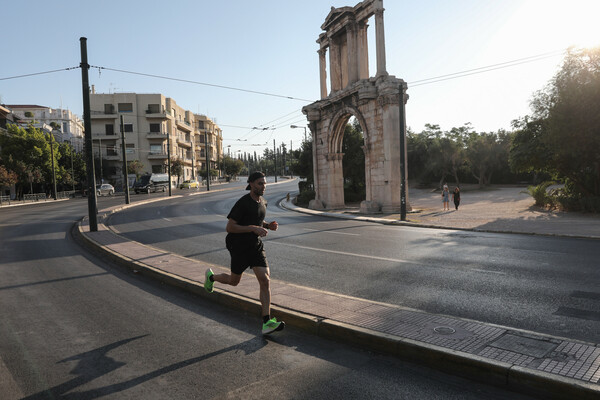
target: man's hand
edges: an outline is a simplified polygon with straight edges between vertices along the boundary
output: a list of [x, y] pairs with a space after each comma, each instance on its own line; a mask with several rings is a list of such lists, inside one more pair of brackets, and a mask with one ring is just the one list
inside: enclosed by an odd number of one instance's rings
[[275, 221], [273, 221], [268, 224], [268, 229], [275, 231], [278, 229], [278, 223]]
[[262, 227], [254, 226], [252, 230], [257, 236], [262, 237], [266, 236], [268, 234], [268, 230], [267, 229]]

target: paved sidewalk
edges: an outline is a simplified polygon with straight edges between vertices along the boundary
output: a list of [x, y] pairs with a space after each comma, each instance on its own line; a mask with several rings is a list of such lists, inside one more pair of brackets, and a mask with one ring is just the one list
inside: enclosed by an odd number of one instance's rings
[[[469, 378], [546, 398], [573, 399], [600, 399], [600, 346], [526, 331], [447, 316], [431, 314], [407, 308], [350, 297], [273, 280], [272, 302], [274, 315], [289, 325], [323, 337], [352, 344]], [[228, 306], [259, 314], [258, 290], [253, 277], [245, 276], [237, 287], [217, 287], [212, 295], [203, 290], [204, 272], [210, 266], [216, 273], [229, 271], [222, 267], [200, 262], [127, 240], [100, 222], [97, 232], [90, 232], [85, 218], [76, 230], [88, 245], [108, 256], [118, 264]], [[348, 210], [339, 210], [330, 214], [340, 217], [371, 219], [348, 214]], [[393, 223], [394, 216], [374, 218], [379, 222]], [[125, 206], [118, 206], [101, 212], [107, 214], [121, 210]], [[435, 218], [432, 210], [423, 212], [423, 218]], [[472, 227], [451, 227], [466, 229], [480, 229], [480, 225]], [[545, 228], [543, 234], [552, 234], [550, 228]], [[462, 209], [458, 212], [463, 216], [470, 214]], [[493, 197], [496, 205], [499, 198], [497, 194]]]
[[526, 191], [526, 187], [503, 186], [495, 186], [490, 189], [478, 190], [473, 185], [464, 185], [464, 191], [461, 196], [461, 204], [458, 211], [454, 209], [454, 204], [450, 201], [451, 211], [443, 211], [441, 192], [428, 189], [409, 188], [409, 202], [414, 211], [407, 213], [406, 222], [400, 222], [400, 214], [360, 214], [358, 206], [337, 210], [317, 211], [296, 207], [290, 202], [282, 202], [283, 207], [301, 212], [324, 215], [341, 218], [349, 218], [389, 224], [404, 224], [413, 226], [468, 230], [486, 232], [515, 233], [575, 237], [600, 239], [600, 215], [544, 210], [534, 206], [534, 201]]

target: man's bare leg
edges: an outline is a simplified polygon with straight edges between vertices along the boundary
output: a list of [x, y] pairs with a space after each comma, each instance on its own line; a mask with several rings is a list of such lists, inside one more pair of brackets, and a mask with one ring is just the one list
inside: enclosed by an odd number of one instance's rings
[[271, 291], [270, 290], [270, 275], [268, 267], [252, 267], [253, 270], [256, 276], [259, 283], [260, 289], [260, 294], [259, 296], [261, 304], [262, 312], [262, 316], [270, 316]]

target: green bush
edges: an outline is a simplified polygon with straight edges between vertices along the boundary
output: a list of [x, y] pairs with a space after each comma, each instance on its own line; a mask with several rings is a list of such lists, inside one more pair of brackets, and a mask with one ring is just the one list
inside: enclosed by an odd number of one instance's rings
[[306, 181], [299, 181], [298, 184], [300, 193], [313, 190], [313, 184]]
[[536, 186], [529, 186], [526, 191], [533, 197], [535, 201], [535, 205], [538, 206], [543, 207], [547, 205], [553, 205], [553, 198], [547, 193], [547, 188], [553, 184], [553, 182], [544, 182]]
[[304, 190], [306, 191], [301, 191], [297, 197], [296, 198], [296, 204], [300, 206], [308, 206], [310, 200], [316, 199], [315, 198], [316, 194], [314, 190]]
[[543, 207], [546, 206], [559, 208], [564, 211], [577, 211], [593, 213], [600, 213], [600, 197], [596, 196], [584, 196], [575, 190], [573, 183], [567, 180], [564, 187], [547, 190], [553, 182], [545, 182], [537, 186], [532, 186], [528, 187], [528, 192], [535, 200], [535, 205]]

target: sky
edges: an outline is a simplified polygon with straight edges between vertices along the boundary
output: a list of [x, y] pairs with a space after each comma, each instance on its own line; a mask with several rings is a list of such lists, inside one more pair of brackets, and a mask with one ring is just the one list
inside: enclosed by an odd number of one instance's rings
[[[89, 81], [98, 93], [161, 93], [174, 99], [182, 108], [211, 117], [222, 128], [225, 150], [233, 155], [239, 152], [262, 153], [265, 147], [273, 148], [273, 140], [298, 149], [304, 136], [304, 129], [292, 129], [289, 125], [308, 126], [300, 108], [320, 98], [318, 47], [316, 41], [331, 7], [355, 6], [359, 1], [310, 0], [208, 1], [104, 0], [100, 2], [22, 0], [6, 2], [2, 8], [5, 45], [0, 61], [0, 104], [30, 104], [69, 109], [81, 116], [83, 110], [81, 71], [77, 67], [81, 61], [80, 37], [87, 37]], [[599, 0], [417, 0], [411, 1], [383, 0], [387, 73], [407, 82], [409, 98], [406, 108], [407, 126], [414, 132], [421, 132], [426, 124], [436, 124], [445, 131], [469, 123], [477, 132], [493, 132], [511, 127], [511, 121], [531, 113], [529, 103], [535, 92], [544, 88], [559, 69], [567, 46], [587, 47], [600, 45], [600, 30], [597, 23], [600, 7]], [[375, 22], [371, 18], [368, 31], [370, 76], [376, 73]], [[15, 76], [54, 70], [59, 72], [9, 79]]]

